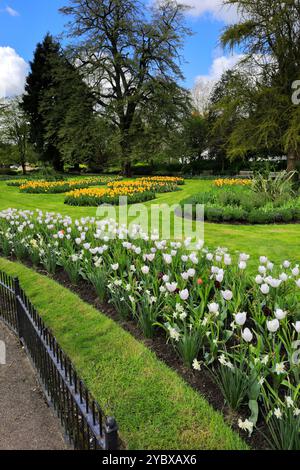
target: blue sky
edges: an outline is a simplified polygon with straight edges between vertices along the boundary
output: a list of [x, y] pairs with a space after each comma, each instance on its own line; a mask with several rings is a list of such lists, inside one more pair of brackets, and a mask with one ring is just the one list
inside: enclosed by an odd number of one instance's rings
[[[31, 59], [36, 45], [49, 30], [55, 36], [63, 31], [66, 20], [58, 11], [59, 7], [67, 4], [67, 0], [0, 0], [0, 94], [2, 85], [8, 87], [9, 93], [13, 86], [21, 89], [27, 64]], [[236, 62], [235, 57], [227, 57], [218, 45], [219, 35], [225, 24], [235, 19], [235, 12], [225, 10], [220, 8], [220, 0], [183, 0], [194, 8], [187, 18], [188, 24], [194, 32], [193, 36], [187, 40], [184, 53], [186, 63], [183, 64], [183, 70], [186, 78], [185, 86], [191, 88], [195, 82], [196, 78], [200, 76], [210, 79], [218, 78], [223, 69]], [[13, 73], [15, 84], [7, 83]]]

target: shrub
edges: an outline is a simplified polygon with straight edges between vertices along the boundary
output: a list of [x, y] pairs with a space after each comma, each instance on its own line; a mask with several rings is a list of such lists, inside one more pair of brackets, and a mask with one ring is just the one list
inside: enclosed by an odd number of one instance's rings
[[241, 186], [234, 184], [232, 186], [220, 185], [207, 192], [197, 194], [182, 201], [180, 205], [192, 205], [192, 210], [189, 210], [195, 220], [196, 214], [196, 205], [201, 204], [205, 206], [204, 213], [206, 220], [213, 222], [232, 222], [256, 224], [288, 223], [300, 221], [300, 196], [292, 198], [287, 192], [281, 192], [278, 198], [272, 201], [266, 193], [256, 193], [246, 186]]

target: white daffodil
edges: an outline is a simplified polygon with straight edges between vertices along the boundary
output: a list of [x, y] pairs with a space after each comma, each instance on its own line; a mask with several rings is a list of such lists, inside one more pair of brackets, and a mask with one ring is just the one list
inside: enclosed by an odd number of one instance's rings
[[201, 363], [196, 359], [194, 359], [192, 366], [194, 370], [199, 371], [201, 370]]
[[274, 416], [278, 419], [282, 419], [282, 413], [280, 409], [281, 408], [276, 408], [274, 411]]
[[277, 363], [275, 367], [275, 373], [278, 375], [280, 375], [284, 373], [285, 371], [285, 365], [282, 361], [281, 363]]
[[251, 436], [253, 432], [254, 425], [251, 421], [247, 419], [244, 421], [243, 421], [240, 419], [239, 418], [238, 424], [239, 428], [249, 433], [249, 436]]

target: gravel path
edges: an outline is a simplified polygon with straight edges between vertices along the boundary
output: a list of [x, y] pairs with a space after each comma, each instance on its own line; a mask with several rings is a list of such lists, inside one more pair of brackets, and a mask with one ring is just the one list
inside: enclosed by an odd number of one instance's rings
[[38, 384], [35, 374], [27, 357], [15, 336], [0, 322], [0, 341], [4, 341], [6, 348], [6, 365], [0, 365], [0, 450], [61, 450], [68, 449], [63, 436], [59, 421], [48, 406], [45, 400], [42, 392]]

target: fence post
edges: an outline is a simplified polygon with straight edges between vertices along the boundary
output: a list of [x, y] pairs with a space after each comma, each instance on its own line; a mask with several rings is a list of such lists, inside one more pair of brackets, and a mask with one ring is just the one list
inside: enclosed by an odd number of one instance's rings
[[104, 430], [105, 450], [118, 450], [119, 444], [118, 431], [118, 427], [116, 421], [113, 417], [107, 417], [105, 423]]
[[23, 336], [22, 327], [22, 322], [21, 317], [22, 313], [20, 304], [19, 300], [20, 292], [20, 285], [19, 280], [18, 278], [14, 278], [14, 289], [16, 304], [16, 311], [17, 325], [17, 329], [19, 338], [20, 340]]

